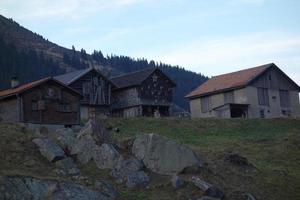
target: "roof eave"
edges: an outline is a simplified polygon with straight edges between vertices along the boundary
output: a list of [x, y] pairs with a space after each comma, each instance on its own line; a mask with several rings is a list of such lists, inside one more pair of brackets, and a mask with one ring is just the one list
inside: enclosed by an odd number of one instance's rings
[[244, 88], [248, 85], [240, 85], [242, 86], [238, 86], [224, 89], [210, 92], [202, 93], [203, 94], [190, 95], [186, 95], [185, 98], [190, 99], [188, 100], [199, 98], [206, 96], [212, 95], [214, 94], [223, 93], [229, 91], [239, 89]]

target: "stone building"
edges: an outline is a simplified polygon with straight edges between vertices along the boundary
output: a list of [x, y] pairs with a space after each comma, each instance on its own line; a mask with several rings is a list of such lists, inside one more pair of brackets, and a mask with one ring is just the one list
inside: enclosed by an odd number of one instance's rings
[[59, 125], [70, 126], [80, 124], [80, 103], [79, 103], [81, 96], [78, 92], [58, 81], [49, 77], [29, 83], [21, 85], [18, 85], [16, 80], [12, 80], [12, 87], [8, 89], [0, 91], [0, 116], [4, 121], [15, 122], [20, 122], [34, 124]]
[[126, 117], [149, 116], [169, 116], [170, 112], [170, 106], [172, 102], [173, 89], [176, 85], [167, 75], [157, 68], [148, 68], [146, 69], [127, 74], [111, 78], [111, 81], [115, 84], [116, 88], [112, 90], [112, 110], [113, 116]]
[[79, 70], [69, 73], [57, 76], [54, 78], [67, 85], [80, 93], [83, 97], [80, 102], [81, 104], [81, 119], [87, 119], [91, 117], [102, 115], [110, 115], [111, 97], [111, 90], [115, 87], [108, 78], [98, 70], [94, 68], [88, 68], [83, 70]]
[[227, 74], [225, 74], [213, 77], [190, 93], [186, 96], [190, 103], [190, 109], [192, 118], [205, 118], [209, 117], [224, 118], [237, 118], [241, 117], [248, 118], [270, 118], [294, 116], [300, 116], [299, 95], [300, 87], [273, 63], [264, 65]]

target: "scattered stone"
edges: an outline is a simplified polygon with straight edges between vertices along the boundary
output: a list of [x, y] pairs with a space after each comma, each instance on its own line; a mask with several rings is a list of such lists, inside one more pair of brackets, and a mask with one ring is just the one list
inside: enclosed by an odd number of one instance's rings
[[68, 157], [67, 158], [60, 160], [55, 163], [57, 167], [61, 170], [67, 175], [80, 175], [80, 171], [74, 162], [72, 158]]
[[133, 142], [134, 140], [131, 138], [126, 138], [128, 139], [124, 139], [116, 141], [115, 143], [117, 147], [118, 148], [122, 150], [130, 151], [130, 153], [132, 148]]
[[139, 171], [137, 172], [132, 172], [127, 174], [126, 177], [126, 186], [130, 188], [143, 187], [147, 186], [147, 185], [149, 182], [149, 178], [147, 174], [143, 171]]
[[87, 163], [92, 159], [94, 154], [94, 150], [97, 146], [95, 142], [91, 136], [87, 136], [83, 137], [79, 140], [77, 149], [76, 150], [77, 157], [78, 161], [82, 164], [86, 164]]
[[139, 160], [133, 157], [130, 158], [125, 160], [124, 159], [120, 160], [116, 166], [115, 165], [115, 169], [117, 169], [117, 170], [125, 172], [125, 173], [134, 172], [138, 171], [143, 169], [144, 166], [142, 162]]
[[246, 196], [247, 200], [256, 200], [256, 199], [253, 195], [249, 193], [245, 193], [245, 198]]
[[256, 200], [256, 199], [251, 193], [247, 193], [240, 191], [235, 191], [231, 193], [227, 196], [226, 195], [226, 199], [229, 198], [227, 199], [238, 200]]
[[193, 151], [189, 148], [165, 137], [155, 134], [145, 134], [143, 135], [139, 135], [135, 140], [132, 148], [132, 152], [137, 158], [142, 160], [146, 167], [154, 172], [164, 175], [170, 175], [177, 174], [181, 172], [186, 168], [192, 166], [201, 166], [202, 164], [200, 160]]
[[219, 198], [215, 198], [207, 196], [203, 196], [199, 199], [196, 200], [221, 200]]
[[50, 162], [55, 162], [55, 161], [63, 159], [65, 156], [64, 151], [55, 143], [51, 140], [49, 139], [45, 139], [37, 138], [32, 141], [38, 146], [40, 151], [43, 156], [47, 158]]
[[173, 177], [172, 175], [171, 182], [171, 183], [174, 189], [177, 189], [183, 186], [184, 184], [184, 182], [179, 176], [175, 175]]
[[144, 167], [143, 163], [135, 158], [134, 159], [133, 157], [126, 160], [120, 160], [116, 166], [111, 172], [111, 176], [115, 178], [117, 183], [123, 183], [125, 182], [127, 187], [131, 188], [136, 187], [142, 187], [146, 186], [149, 182], [149, 178], [147, 174], [143, 171], [141, 171]]
[[79, 200], [84, 199], [95, 200], [99, 199], [104, 200], [108, 200], [113, 199], [100, 192], [92, 190], [84, 186], [68, 182], [60, 182], [49, 180], [37, 179], [30, 177], [23, 177], [18, 176], [14, 177], [4, 177], [4, 189], [2, 195], [4, 198], [2, 199], [19, 200], [24, 200], [31, 199], [35, 200], [42, 199], [50, 199], [57, 200], [61, 199], [70, 200]]
[[112, 140], [111, 135], [107, 129], [99, 122], [95, 122], [97, 121], [94, 119], [90, 119], [80, 131], [78, 135], [78, 139], [79, 138], [85, 135], [89, 135], [93, 137], [93, 139], [99, 143], [99, 144], [106, 143], [110, 143]]
[[204, 190], [204, 195], [210, 197], [222, 199], [225, 197], [224, 193], [218, 188], [204, 181], [198, 177], [194, 176], [192, 177], [192, 181], [196, 187], [200, 188], [203, 192]]
[[225, 154], [224, 160], [233, 164], [241, 166], [252, 166], [248, 161], [246, 157], [241, 156], [238, 154], [227, 154], [226, 156]]
[[118, 132], [116, 133], [120, 132], [120, 129], [117, 127], [115, 127], [112, 129], [114, 132]]
[[117, 198], [120, 195], [111, 184], [108, 181], [104, 181], [103, 180], [95, 182], [95, 188], [108, 196], [113, 199]]
[[93, 154], [94, 152], [93, 158], [98, 168], [103, 169], [113, 169], [123, 158], [119, 153], [113, 146], [114, 145], [104, 143], [99, 147], [94, 148]]

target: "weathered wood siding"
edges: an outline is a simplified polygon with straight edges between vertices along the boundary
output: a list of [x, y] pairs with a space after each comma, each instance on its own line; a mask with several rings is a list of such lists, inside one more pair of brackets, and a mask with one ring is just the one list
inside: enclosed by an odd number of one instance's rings
[[163, 74], [159, 71], [155, 71], [154, 73], [145, 80], [139, 88], [139, 91], [141, 100], [141, 104], [146, 105], [167, 105], [171, 103], [172, 102], [173, 90], [173, 86], [170, 80]]
[[15, 122], [19, 122], [20, 120], [20, 108], [19, 99], [15, 98], [10, 99], [1, 101], [0, 102], [0, 116], [4, 121]]
[[[268, 118], [280, 117], [293, 116], [300, 116], [299, 96], [299, 92], [297, 90], [298, 88], [294, 85], [276, 68], [271, 68], [262, 75], [257, 79], [247, 88], [248, 92], [247, 96], [249, 104], [250, 104], [249, 109], [250, 117], [255, 118], [263, 117]], [[266, 94], [260, 94], [263, 87]], [[267, 103], [262, 104], [261, 101], [262, 99], [266, 99], [262, 101]]]
[[90, 71], [90, 72], [86, 74], [77, 80], [73, 82], [70, 86], [81, 94], [83, 95], [83, 99], [81, 101], [82, 104], [99, 105], [104, 105], [109, 106], [111, 102], [110, 103], [111, 89], [111, 83], [104, 77], [95, 71]]
[[43, 84], [28, 91], [22, 95], [23, 110], [22, 121], [28, 123], [52, 124], [56, 124], [71, 125], [80, 123], [80, 116], [79, 103], [80, 97], [72, 93], [68, 90], [61, 86], [52, 82], [48, 82]]
[[114, 109], [118, 109], [135, 106], [140, 104], [140, 98], [138, 90], [136, 87], [131, 87], [133, 88], [127, 88], [113, 91], [112, 96], [113, 101], [112, 104], [112, 108]]

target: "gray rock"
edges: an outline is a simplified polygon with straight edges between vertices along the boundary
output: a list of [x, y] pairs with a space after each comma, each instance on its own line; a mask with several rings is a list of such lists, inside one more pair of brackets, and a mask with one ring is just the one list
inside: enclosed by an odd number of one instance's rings
[[27, 199], [37, 200], [44, 199], [59, 200], [63, 199], [68, 200], [79, 200], [83, 199], [96, 200], [100, 199], [101, 200], [108, 200], [113, 199], [98, 191], [94, 191], [84, 186], [68, 182], [60, 182], [49, 180], [36, 179], [31, 177], [17, 177], [5, 177], [4, 182], [4, 189], [2, 195], [4, 199], [17, 200], [29, 200]]
[[171, 179], [171, 183], [173, 187], [173, 188], [177, 189], [183, 186], [184, 184], [184, 182], [179, 176], [175, 175], [174, 176], [173, 175]]
[[200, 167], [202, 164], [200, 160], [193, 151], [189, 148], [183, 145], [179, 144], [174, 141], [162, 136], [154, 134], [144, 134], [146, 135], [141, 135], [136, 138], [133, 145], [132, 152], [137, 158], [142, 160], [146, 167], [154, 172], [165, 175], [170, 175], [177, 174], [184, 170], [184, 169], [188, 167], [195, 166]]
[[123, 171], [124, 173], [135, 172], [140, 170], [144, 167], [143, 163], [139, 160], [133, 157], [130, 158], [125, 160], [123, 159], [120, 160], [115, 167], [115, 169], [120, 170], [118, 171]]
[[225, 197], [224, 193], [218, 188], [204, 181], [200, 178], [195, 176], [192, 177], [192, 183], [193, 181], [194, 185], [201, 189], [203, 192], [204, 190], [204, 195], [210, 197], [222, 199]]
[[91, 119], [85, 125], [80, 131], [77, 137], [80, 138], [83, 136], [88, 135], [92, 136], [94, 140], [98, 142], [100, 144], [105, 143], [109, 143], [112, 141], [110, 133], [106, 129], [101, 123], [102, 122], [98, 121]]
[[78, 143], [77, 149], [76, 152], [78, 161], [82, 164], [86, 164], [87, 163], [92, 159], [94, 154], [94, 150], [97, 146], [93, 138], [92, 137], [87, 135], [88, 136], [81, 137]]
[[126, 186], [130, 188], [143, 187], [145, 187], [149, 182], [149, 178], [147, 174], [143, 171], [140, 171], [136, 172], [132, 172], [127, 174], [126, 177]]
[[207, 196], [204, 196], [198, 199], [196, 200], [221, 200], [219, 198], [215, 198]]
[[47, 158], [50, 162], [55, 162], [55, 161], [63, 159], [65, 156], [65, 154], [63, 150], [55, 143], [51, 140], [49, 139], [45, 139], [37, 138], [32, 141], [38, 146], [40, 151], [43, 156]]
[[92, 136], [88, 134], [82, 135], [79, 137], [77, 137], [73, 130], [68, 128], [69, 129], [63, 128], [65, 129], [60, 129], [55, 132], [51, 137], [54, 137], [56, 141], [58, 141], [61, 147], [69, 152], [70, 155], [76, 155], [78, 160], [81, 164], [85, 164], [89, 162], [92, 159], [93, 155], [93, 149], [94, 149], [96, 145], [95, 141]]
[[117, 198], [120, 195], [111, 184], [107, 181], [100, 180], [102, 181], [96, 181], [95, 184], [95, 188], [108, 196], [113, 199]]
[[77, 166], [74, 162], [72, 158], [68, 157], [67, 158], [60, 160], [55, 163], [57, 167], [61, 170], [67, 175], [80, 175], [80, 171]]
[[112, 176], [117, 180], [115, 181], [119, 183], [123, 183], [125, 182], [127, 187], [133, 188], [134, 187], [143, 187], [147, 185], [149, 181], [149, 178], [147, 174], [143, 171], [141, 171], [144, 166], [142, 162], [133, 157], [126, 160], [120, 160], [116, 166], [111, 172], [111, 176]]
[[103, 169], [113, 169], [123, 158], [115, 148], [110, 144], [103, 143], [100, 147], [98, 147], [94, 148], [93, 155], [94, 153], [93, 158], [98, 168]]

